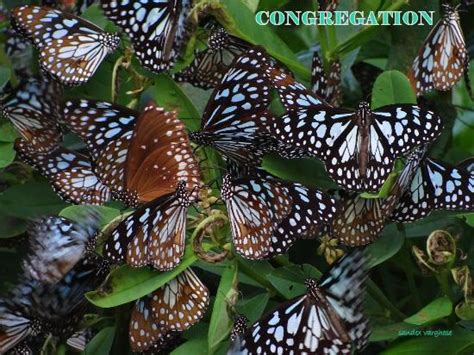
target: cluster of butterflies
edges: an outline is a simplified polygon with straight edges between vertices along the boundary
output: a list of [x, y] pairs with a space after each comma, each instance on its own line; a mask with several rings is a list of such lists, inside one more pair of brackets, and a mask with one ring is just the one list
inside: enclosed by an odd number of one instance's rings
[[[454, 166], [427, 157], [428, 146], [441, 134], [443, 123], [439, 115], [415, 105], [395, 104], [373, 110], [362, 101], [355, 112], [338, 107], [342, 101], [340, 61], [333, 61], [327, 74], [317, 53], [313, 59], [312, 91], [307, 89], [262, 49], [238, 39], [217, 26], [210, 29], [207, 48], [197, 53], [191, 65], [174, 75], [175, 79], [205, 89], [215, 88], [204, 111], [200, 129], [188, 135], [176, 112], [168, 112], [150, 102], [141, 113], [110, 102], [80, 99], [62, 102], [62, 85], [81, 85], [92, 77], [105, 57], [119, 47], [120, 35], [108, 33], [77, 15], [85, 8], [79, 5], [70, 7], [21, 6], [11, 11], [12, 36], [36, 47], [43, 76], [26, 78], [1, 101], [1, 113], [11, 121], [22, 137], [14, 144], [19, 156], [46, 177], [58, 194], [69, 203], [99, 205], [114, 199], [136, 209], [113, 229], [102, 250], [107, 263], [126, 263], [134, 267], [150, 266], [159, 271], [173, 270], [182, 260], [185, 247], [187, 210], [198, 202], [199, 191], [205, 187], [191, 144], [214, 147], [225, 158], [228, 167], [222, 181], [221, 196], [227, 208], [235, 250], [245, 258], [259, 260], [285, 253], [299, 239], [325, 233], [354, 248], [374, 242], [388, 221], [405, 222], [416, 220], [438, 209], [474, 210], [474, 178], [471, 159]], [[313, 353], [348, 353], [365, 348], [369, 332], [362, 308], [366, 257], [357, 249], [338, 261], [320, 281], [307, 280], [307, 294], [280, 306], [247, 330], [241, 317], [234, 328], [231, 353], [284, 353], [293, 351]], [[101, 0], [105, 15], [128, 34], [140, 64], [154, 72], [168, 71], [177, 60], [189, 34], [190, 0], [144, 1], [137, 2]], [[179, 332], [201, 320], [209, 302], [209, 291], [189, 268], [172, 281], [149, 295], [136, 301], [130, 324], [130, 343], [133, 351], [156, 351]], [[72, 234], [73, 223], [59, 217], [45, 221], [45, 230], [35, 229], [36, 254], [25, 268], [28, 278], [51, 277], [55, 282], [47, 281], [49, 295], [66, 286], [73, 292], [81, 281], [71, 274], [87, 260], [86, 243]], [[416, 90], [447, 89], [456, 73], [465, 71], [466, 55], [452, 48], [464, 44], [456, 10], [451, 8], [433, 31], [413, 68]], [[6, 302], [7, 316], [0, 319], [0, 352], [22, 345], [27, 336], [50, 334], [63, 338], [73, 336], [67, 325], [53, 330], [52, 319], [31, 313], [34, 302], [26, 301], [20, 304]], [[312, 157], [322, 160], [330, 177], [343, 189], [336, 195], [277, 178], [259, 167], [264, 155], [270, 153], [289, 159]], [[385, 182], [398, 158], [406, 163], [386, 198], [363, 199], [360, 192], [378, 192]], [[86, 145], [85, 155], [61, 146], [65, 130], [75, 133]], [[95, 282], [86, 281], [74, 299], [85, 309], [82, 293], [97, 286], [101, 278], [95, 276]], [[278, 118], [269, 107], [275, 91], [286, 111]], [[40, 236], [64, 244], [50, 251]], [[19, 300], [26, 299], [35, 287], [20, 287]], [[68, 302], [68, 309], [51, 313], [70, 315], [77, 307]], [[11, 42], [10, 53], [18, 53], [20, 47]], [[90, 223], [81, 234], [90, 236]], [[36, 328], [38, 318], [44, 323], [42, 330]], [[83, 246], [64, 242], [69, 238]], [[327, 9], [334, 9], [334, 2], [328, 2]], [[67, 254], [67, 267], [60, 261]], [[21, 322], [9, 314], [21, 315]], [[443, 86], [431, 85], [441, 80]]]

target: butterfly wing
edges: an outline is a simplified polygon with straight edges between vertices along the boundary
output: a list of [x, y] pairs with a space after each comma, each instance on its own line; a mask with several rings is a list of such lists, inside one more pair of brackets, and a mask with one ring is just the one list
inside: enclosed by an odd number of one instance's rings
[[152, 265], [159, 270], [170, 270], [179, 264], [184, 253], [185, 242], [187, 203], [183, 202], [175, 193], [171, 193], [150, 202], [140, 207], [117, 226], [113, 231], [111, 236], [104, 246], [104, 256], [114, 262], [126, 261], [130, 266], [139, 267], [147, 265]]
[[169, 282], [151, 294], [152, 300], [150, 301], [151, 309], [155, 322], [162, 328], [173, 331], [183, 331], [195, 324], [203, 317], [210, 301], [208, 289], [191, 269], [186, 269], [174, 279]]
[[161, 108], [150, 104], [139, 118], [131, 139], [126, 161], [125, 178], [127, 190], [137, 194], [138, 202], [147, 202], [176, 190], [179, 181], [184, 182], [188, 189], [192, 190], [201, 184], [199, 167], [192, 150], [183, 122], [178, 119], [175, 112], [166, 112]]
[[326, 95], [325, 97], [327, 102], [336, 107], [340, 106], [342, 100], [341, 79], [342, 72], [342, 68], [341, 64], [339, 60], [333, 60], [330, 65], [330, 69], [328, 74]]
[[20, 312], [16, 312], [5, 307], [0, 302], [0, 351], [4, 353], [13, 348], [32, 333], [31, 324], [30, 320], [26, 318]]
[[465, 64], [467, 52], [457, 10], [444, 4], [445, 12], [443, 17], [435, 26], [428, 36], [418, 55], [415, 59], [412, 66], [412, 70], [409, 76], [418, 95], [422, 95], [426, 92], [430, 91], [434, 89], [445, 91], [451, 89], [462, 76], [465, 69]]
[[136, 2], [132, 2], [112, 0], [101, 0], [101, 5], [106, 16], [125, 31], [131, 39], [136, 55], [143, 66], [154, 72], [159, 72], [169, 69], [174, 63], [179, 55], [184, 42], [186, 31], [186, 22], [192, 1], [186, 0], [144, 1]]
[[474, 176], [462, 165], [453, 167], [448, 164], [428, 158], [425, 158], [417, 170], [408, 191], [402, 197], [396, 207], [392, 219], [398, 222], [410, 222], [424, 217], [436, 210], [470, 210], [474, 209]]
[[15, 144], [15, 148], [20, 158], [38, 170], [42, 175], [48, 179], [55, 192], [63, 199], [68, 202], [76, 204], [84, 204], [101, 205], [110, 200], [110, 191], [107, 186], [104, 186], [92, 170], [91, 163], [88, 158], [80, 154], [61, 147], [49, 154], [39, 154], [32, 150], [28, 143], [18, 138]]
[[61, 87], [57, 84], [46, 79], [41, 79], [31, 78], [21, 82], [17, 89], [2, 102], [1, 107], [3, 115], [9, 119], [22, 137], [30, 143], [36, 151], [43, 153], [49, 152], [55, 149], [62, 140], [62, 134], [58, 123], [60, 119], [59, 109], [62, 93]]
[[44, 283], [54, 283], [62, 279], [67, 272], [83, 257], [87, 243], [95, 234], [98, 228], [98, 215], [92, 213], [84, 216], [81, 223], [74, 223], [67, 219], [62, 217], [45, 217], [34, 222], [29, 229], [31, 251], [23, 263], [25, 274], [29, 277]]
[[191, 138], [198, 144], [212, 145], [230, 159], [238, 162], [255, 164], [255, 161], [260, 161], [261, 157], [266, 150], [266, 141], [270, 139], [267, 128], [273, 116], [266, 110], [271, 100], [270, 91], [270, 86], [263, 73], [266, 56], [261, 49], [257, 48], [248, 51], [237, 58], [231, 66], [219, 85], [213, 92], [204, 112], [200, 131], [191, 133]]
[[322, 97], [326, 97], [327, 87], [327, 82], [322, 61], [317, 52], [313, 53], [312, 63], [311, 84], [312, 90], [317, 96]]
[[278, 226], [290, 212], [291, 208], [291, 198], [287, 187], [276, 181], [268, 180], [258, 177], [248, 177], [233, 179], [229, 173], [224, 178], [224, 182], [221, 191], [221, 195], [227, 206], [232, 232], [234, 246], [239, 254], [249, 259], [261, 259], [267, 257], [271, 250], [271, 245], [272, 235]]
[[107, 54], [111, 53], [118, 47], [119, 37], [114, 34], [107, 34], [94, 24], [73, 15], [41, 6], [21, 6], [12, 10], [12, 26], [25, 37], [31, 40], [40, 52], [40, 65], [44, 70], [63, 83], [69, 85], [78, 85], [87, 82], [94, 73]]

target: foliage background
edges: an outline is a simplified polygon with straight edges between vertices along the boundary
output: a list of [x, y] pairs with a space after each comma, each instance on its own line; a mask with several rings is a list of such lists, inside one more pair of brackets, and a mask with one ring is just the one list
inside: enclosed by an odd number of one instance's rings
[[[474, 352], [473, 310], [467, 306], [460, 312], [454, 309], [464, 298], [462, 290], [454, 283], [449, 269], [455, 266], [467, 265], [472, 269], [474, 214], [438, 212], [420, 222], [404, 225], [388, 225], [377, 242], [370, 246], [373, 257], [366, 310], [374, 328], [367, 354], [465, 354]], [[253, 323], [263, 312], [281, 301], [304, 293], [304, 278], [318, 275], [328, 267], [325, 258], [317, 253], [319, 240], [299, 241], [289, 255], [270, 261], [250, 262], [236, 256], [218, 264], [200, 262], [190, 249], [181, 265], [171, 272], [161, 273], [120, 267], [109, 276], [106, 292], [90, 293], [87, 298], [101, 309], [91, 318], [100, 331], [87, 348], [86, 354], [123, 354], [127, 348], [128, 317], [131, 301], [159, 287], [189, 265], [193, 265], [212, 294], [211, 305], [204, 320], [186, 332], [172, 354], [223, 354], [228, 346], [228, 333], [232, 323], [227, 311], [229, 303], [236, 301], [238, 311], [246, 314]], [[255, 25], [254, 10], [303, 10], [316, 8], [311, 0], [200, 0], [212, 4], [212, 13], [233, 34], [252, 43], [259, 44], [295, 72], [299, 80], [309, 85], [311, 54], [320, 47], [325, 63], [330, 58], [341, 58], [343, 65], [344, 107], [354, 107], [362, 99], [371, 99], [373, 107], [391, 103], [415, 102], [404, 75], [431, 27], [332, 27], [322, 28], [307, 26], [277, 27]], [[59, 214], [74, 218], [81, 206], [68, 206], [55, 195], [45, 180], [16, 158], [12, 145], [16, 135], [9, 122], [0, 119], [0, 286], [3, 291], [15, 283], [24, 249], [26, 224], [31, 217], [47, 214]], [[66, 90], [66, 97], [112, 100], [124, 105], [140, 107], [151, 98], [168, 110], [177, 109], [190, 130], [198, 129], [202, 112], [211, 92], [176, 83], [167, 74], [155, 75], [145, 71], [135, 60], [132, 67], [136, 75], [126, 71], [119, 72], [119, 85], [115, 98], [112, 76], [114, 64], [123, 53], [124, 47], [104, 61], [95, 77], [86, 86]], [[431, 156], [453, 163], [474, 155], [474, 103], [469, 99], [464, 83], [460, 82], [451, 93], [430, 93], [424, 103], [444, 116], [446, 129], [431, 150]], [[412, 255], [412, 245], [424, 250], [427, 236], [436, 229], [448, 230], [455, 239], [457, 252], [454, 262], [437, 268], [438, 274], [422, 275]], [[269, 171], [284, 178], [323, 188], [335, 188], [319, 162], [312, 160], [285, 161], [270, 156], [263, 164]], [[433, 10], [439, 13], [439, 1], [406, 0], [342, 0], [338, 10]], [[474, 7], [460, 15], [469, 53], [474, 56]], [[435, 329], [452, 330], [451, 337], [398, 337], [398, 331], [407, 329]], [[205, 150], [208, 182], [219, 178], [222, 163], [211, 150]], [[117, 30], [102, 14], [96, 5], [87, 10], [84, 16], [109, 31]], [[4, 52], [0, 51], [0, 87], [8, 81], [17, 82]], [[104, 226], [123, 212], [123, 206], [113, 203], [101, 208]], [[230, 237], [228, 228], [221, 228], [211, 243], [225, 248], [229, 248]], [[194, 36], [189, 42], [185, 57], [176, 70], [192, 60], [193, 47], [200, 44]], [[71, 148], [82, 148], [76, 136], [67, 135], [65, 145]], [[29, 3], [25, 1], [6, 1], [8, 6]], [[145, 90], [139, 94], [126, 94], [143, 86]], [[57, 353], [67, 352], [62, 346]], [[372, 91], [370, 84], [376, 79]]]

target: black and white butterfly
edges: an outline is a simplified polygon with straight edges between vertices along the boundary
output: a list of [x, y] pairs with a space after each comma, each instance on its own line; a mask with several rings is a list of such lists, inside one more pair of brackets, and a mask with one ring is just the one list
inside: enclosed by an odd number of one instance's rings
[[62, 140], [62, 133], [59, 126], [60, 116], [60, 103], [62, 95], [62, 89], [59, 84], [45, 78], [30, 78], [22, 81], [14, 91], [10, 94], [0, 103], [0, 107], [2, 115], [9, 119], [20, 134], [37, 153], [47, 153], [56, 149]]
[[338, 239], [340, 243], [353, 247], [366, 245], [375, 241], [389, 220], [399, 200], [402, 196], [409, 188], [420, 163], [425, 153], [425, 147], [412, 151], [406, 159], [405, 166], [391, 188], [387, 196], [383, 198], [365, 198], [358, 194], [343, 191], [339, 191], [339, 197], [338, 201], [340, 205], [339, 209], [329, 228], [329, 235], [334, 238]]
[[360, 351], [367, 345], [370, 332], [368, 321], [363, 313], [363, 306], [365, 291], [365, 283], [367, 276], [366, 257], [362, 251], [356, 250], [350, 254], [338, 260], [324, 276], [318, 281], [309, 278], [306, 282], [307, 290], [306, 294], [281, 304], [274, 310], [269, 312], [244, 332], [241, 325], [233, 333], [235, 340], [228, 354], [341, 354], [350, 354], [353, 350]]
[[20, 159], [32, 166], [37, 170], [49, 181], [53, 189], [61, 198], [67, 202], [75, 204], [80, 204], [103, 205], [111, 199], [111, 194], [110, 189], [101, 182], [93, 170], [92, 164], [88, 157], [68, 149], [61, 147], [56, 148], [53, 152], [43, 154], [38, 152], [27, 142], [21, 139], [17, 139], [15, 143], [15, 149]]
[[191, 5], [191, 0], [167, 0], [159, 1], [151, 0], [135, 1], [113, 0], [101, 0], [101, 5], [106, 16], [125, 31], [131, 39], [136, 55], [143, 66], [152, 71], [158, 73], [168, 69], [172, 67], [180, 54], [187, 35], [187, 19]]
[[323, 99], [324, 101], [332, 106], [339, 106], [342, 100], [341, 81], [341, 72], [342, 68], [339, 60], [335, 60], [330, 63], [330, 67], [328, 73], [326, 74], [323, 64], [317, 52], [315, 52], [312, 61], [312, 71], [311, 84], [312, 90], [316, 96]]
[[265, 152], [271, 150], [272, 143], [267, 128], [274, 119], [273, 114], [267, 110], [271, 101], [270, 84], [264, 74], [267, 58], [262, 49], [256, 47], [244, 53], [235, 60], [217, 88], [213, 92], [204, 111], [200, 131], [190, 132], [190, 139], [200, 145], [208, 145], [213, 147], [230, 160], [244, 164], [257, 165]]
[[39, 6], [21, 6], [12, 10], [11, 22], [14, 29], [32, 42], [39, 52], [39, 60], [41, 68], [62, 83], [73, 86], [86, 83], [94, 74], [106, 56], [114, 51], [118, 46], [120, 39], [118, 35], [104, 32], [101, 28], [82, 18], [61, 11]]
[[469, 59], [457, 9], [447, 4], [442, 5], [444, 12], [442, 18], [435, 26], [430, 33], [424, 43], [413, 63], [409, 76], [418, 97], [419, 96], [434, 89], [444, 91], [450, 90], [468, 70]]
[[443, 126], [440, 116], [414, 105], [404, 104], [384, 106], [376, 110], [371, 110], [366, 102], [361, 102], [355, 112], [340, 108], [332, 108], [313, 104], [306, 93], [291, 99], [295, 108], [274, 122], [273, 134], [279, 147], [277, 149], [280, 155], [289, 158], [308, 156], [316, 157], [322, 160], [330, 177], [344, 189], [358, 192], [379, 190], [392, 170], [394, 161], [419, 146], [432, 142], [441, 132]]
[[84, 256], [88, 242], [94, 237], [98, 230], [99, 224], [98, 214], [93, 212], [82, 215], [80, 223], [76, 223], [66, 218], [57, 216], [44, 217], [33, 222], [28, 230], [30, 245], [30, 250], [26, 258], [23, 263], [24, 273], [28, 278], [44, 283], [52, 284], [62, 279]]
[[225, 29], [219, 26], [214, 26], [210, 32], [206, 49], [196, 53], [194, 59], [189, 66], [185, 68], [180, 72], [174, 75], [175, 80], [179, 82], [186, 82], [203, 89], [208, 89], [216, 87], [220, 83], [228, 68], [235, 58], [243, 53], [251, 45], [244, 41], [227, 33]]
[[65, 341], [76, 333], [85, 313], [88, 309], [88, 302], [83, 294], [96, 288], [102, 280], [96, 277], [96, 265], [85, 261], [81, 261], [58, 282], [53, 284], [46, 284], [27, 278], [23, 280], [0, 300], [0, 352], [4, 353], [24, 342], [33, 341], [43, 343], [45, 339], [51, 336]]
[[281, 180], [262, 171], [257, 171], [239, 176], [234, 172], [227, 173], [224, 177], [221, 193], [222, 198], [226, 203], [231, 227], [234, 246], [239, 254], [249, 259], [260, 259], [272, 257], [276, 255], [286, 253], [298, 238], [308, 237], [317, 232], [321, 226], [329, 223], [336, 213], [337, 207], [335, 200], [320, 190], [308, 188], [298, 183], [291, 183]]
[[392, 220], [399, 222], [409, 222], [417, 220], [424, 217], [437, 210], [443, 210], [470, 211], [474, 210], [474, 174], [469, 170], [472, 160], [465, 161], [456, 166], [427, 157], [426, 156], [420, 164], [408, 189], [402, 196], [392, 214]]

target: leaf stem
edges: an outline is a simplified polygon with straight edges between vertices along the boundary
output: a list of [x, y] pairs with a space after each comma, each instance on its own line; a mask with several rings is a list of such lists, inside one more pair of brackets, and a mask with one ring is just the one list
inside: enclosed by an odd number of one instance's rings
[[406, 318], [407, 316], [395, 307], [372, 280], [367, 280], [367, 293], [378, 303], [389, 311], [391, 316], [395, 318], [400, 321]]

